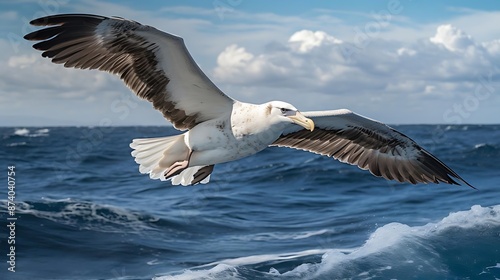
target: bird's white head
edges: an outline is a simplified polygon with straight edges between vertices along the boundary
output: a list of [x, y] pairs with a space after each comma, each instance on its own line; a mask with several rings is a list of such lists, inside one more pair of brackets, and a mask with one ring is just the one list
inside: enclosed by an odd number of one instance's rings
[[305, 116], [301, 113], [292, 105], [288, 103], [280, 101], [272, 101], [266, 104], [266, 112], [270, 117], [272, 122], [285, 123], [294, 123], [303, 127], [308, 130], [313, 131], [315, 126], [313, 121]]

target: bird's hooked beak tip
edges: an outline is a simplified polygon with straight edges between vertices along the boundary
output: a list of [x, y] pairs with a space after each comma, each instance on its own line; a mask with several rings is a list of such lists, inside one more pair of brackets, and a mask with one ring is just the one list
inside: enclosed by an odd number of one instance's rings
[[312, 132], [314, 130], [315, 126], [315, 125], [312, 119], [306, 117], [299, 112], [298, 112], [294, 115], [289, 117], [294, 123], [299, 125]]
[[309, 124], [309, 129], [311, 132], [315, 129], [315, 125], [312, 119], [306, 118], [306, 119]]

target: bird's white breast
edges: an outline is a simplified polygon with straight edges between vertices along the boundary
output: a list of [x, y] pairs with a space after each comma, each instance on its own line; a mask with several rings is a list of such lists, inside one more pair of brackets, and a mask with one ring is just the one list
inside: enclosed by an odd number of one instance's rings
[[231, 114], [212, 120], [200, 124], [191, 129], [186, 135], [186, 143], [194, 152], [191, 161], [191, 165], [204, 165], [213, 164], [235, 160], [252, 155], [266, 148], [278, 138], [282, 132], [282, 128], [271, 125], [267, 122], [267, 118], [266, 113], [262, 106], [245, 103], [235, 102]]

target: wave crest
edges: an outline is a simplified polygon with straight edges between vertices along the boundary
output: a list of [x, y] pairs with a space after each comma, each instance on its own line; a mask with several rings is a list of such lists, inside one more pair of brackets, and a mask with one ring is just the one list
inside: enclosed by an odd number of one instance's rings
[[[402, 275], [410, 275], [419, 279], [430, 279], [484, 277], [500, 277], [500, 259], [491, 256], [497, 256], [500, 243], [500, 205], [485, 207], [475, 205], [469, 210], [452, 213], [438, 222], [419, 226], [411, 226], [399, 223], [390, 223], [375, 230], [363, 245], [354, 249], [307, 250], [302, 252], [283, 254], [249, 256], [219, 261], [167, 276], [162, 276], [155, 279], [246, 279], [245, 275], [260, 275], [262, 279], [387, 279], [398, 278]], [[273, 264], [295, 260], [303, 263], [288, 271], [279, 271]], [[308, 262], [306, 256], [321, 255], [321, 261], [317, 263]], [[268, 271], [259, 271], [248, 268], [249, 265], [256, 266], [271, 267]], [[466, 250], [472, 246], [475, 250]]]
[[18, 128], [13, 131], [12, 136], [25, 137], [42, 137], [49, 136], [49, 134], [50, 130], [46, 128], [35, 130], [32, 134], [31, 131], [29, 129], [25, 128]]
[[[154, 228], [149, 224], [159, 220], [154, 217], [129, 210], [109, 205], [102, 205], [89, 202], [79, 201], [75, 201], [71, 199], [55, 200], [44, 199], [42, 202], [16, 202], [16, 212], [21, 215], [32, 216], [41, 219], [49, 220], [63, 225], [74, 226], [82, 229], [106, 232], [123, 232], [123, 230], [132, 231], [150, 230]], [[6, 209], [7, 201], [1, 201]]]

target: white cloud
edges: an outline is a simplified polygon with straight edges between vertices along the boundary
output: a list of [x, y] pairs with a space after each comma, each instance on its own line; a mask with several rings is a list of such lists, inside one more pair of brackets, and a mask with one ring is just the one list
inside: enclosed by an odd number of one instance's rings
[[474, 46], [474, 42], [471, 36], [467, 34], [463, 31], [449, 24], [445, 25], [442, 25], [437, 28], [437, 32], [434, 37], [430, 37], [430, 41], [438, 45], [442, 45], [449, 50], [454, 51], [461, 51], [465, 50], [469, 47]]
[[[494, 23], [500, 12], [471, 11], [446, 20], [451, 24], [441, 22], [418, 24], [401, 15], [395, 17], [377, 33], [363, 34], [364, 27], [374, 20], [370, 14], [364, 14], [363, 21], [353, 24], [333, 16], [339, 14], [314, 11], [306, 16], [287, 16], [274, 13], [250, 13], [239, 7], [227, 12], [222, 21], [213, 8], [161, 7], [154, 11], [136, 9], [118, 4], [91, 0], [72, 2], [61, 6], [57, 12], [80, 12], [122, 16], [182, 36], [193, 57], [208, 76], [213, 77], [219, 87], [236, 99], [257, 103], [272, 99], [289, 101], [301, 109], [329, 109], [347, 107], [383, 121], [414, 122], [419, 115], [427, 118], [422, 122], [443, 122], [442, 108], [462, 100], [473, 92], [480, 79], [494, 72], [489, 87], [498, 89], [499, 74], [495, 69], [500, 63], [500, 33]], [[11, 110], [11, 104], [17, 102], [16, 110], [32, 111], [57, 109], [53, 104], [70, 104], [88, 112], [96, 110], [108, 116], [113, 99], [124, 94], [136, 100], [119, 79], [106, 73], [68, 69], [40, 57], [39, 53], [27, 48], [29, 43], [21, 40], [16, 53], [12, 53], [13, 46], [7, 46], [8, 40], [0, 40], [0, 63], [5, 66], [0, 69], [0, 99], [10, 101], [8, 106], [0, 104], [0, 111]], [[144, 119], [146, 124], [163, 124], [163, 119], [146, 103], [141, 103], [129, 119], [137, 120]], [[491, 96], [487, 103], [492, 108], [500, 106], [500, 101], [496, 94]], [[8, 13], [9, 17], [23, 18], [27, 15]], [[394, 114], [409, 116], [394, 120]], [[15, 34], [23, 34], [17, 25]], [[158, 118], [143, 117], [150, 113]]]
[[[226, 48], [223, 52], [221, 52], [217, 58], [217, 63], [219, 67], [215, 71], [216, 76], [224, 77], [225, 75], [229, 75], [231, 76], [236, 75], [245, 70], [241, 68], [248, 66], [247, 65], [248, 61], [253, 60], [253, 55], [247, 52], [244, 47], [238, 47], [235, 43]], [[226, 74], [224, 71], [228, 71]]]
[[23, 69], [30, 66], [34, 64], [34, 63], [37, 59], [37, 56], [33, 55], [25, 55], [13, 56], [8, 59], [7, 65], [12, 68], [18, 68]]
[[322, 31], [318, 31], [314, 32], [309, 30], [302, 30], [295, 33], [289, 38], [288, 42], [291, 43], [291, 47], [296, 51], [303, 53], [309, 52], [312, 48], [318, 47], [324, 44], [338, 44], [342, 43], [342, 41]]
[[397, 49], [397, 54], [401, 56], [408, 55], [408, 56], [412, 56], [416, 55], [417, 52], [415, 50], [406, 48], [404, 47]]
[[[300, 104], [300, 108], [317, 108], [319, 99], [339, 100], [343, 96], [350, 98], [351, 103], [367, 112], [380, 110], [381, 106], [397, 106], [403, 97], [423, 106], [458, 102], [474, 92], [475, 88], [481, 83], [480, 79], [494, 73], [492, 83], [498, 87], [500, 52], [500, 40], [485, 42], [477, 42], [463, 30], [450, 25], [437, 26], [435, 35], [428, 34], [409, 42], [388, 41], [374, 37], [365, 48], [361, 49], [350, 56], [346, 55], [345, 49], [353, 46], [352, 42], [339, 40], [324, 31], [304, 30], [294, 33], [285, 42], [275, 42], [274, 47], [258, 52], [250, 52], [233, 44], [220, 53], [217, 66], [214, 71], [216, 79], [220, 84], [233, 86], [245, 92], [254, 87], [251, 101], [258, 102], [277, 91], [296, 92], [288, 95], [286, 100]], [[443, 122], [442, 110], [425, 115], [432, 115], [436, 122]], [[315, 98], [304, 98], [304, 91]], [[409, 106], [406, 99], [399, 106]]]
[[435, 92], [436, 88], [436, 86], [432, 85], [428, 85], [424, 87], [426, 88], [425, 89], [424, 93], [427, 94], [431, 94]]
[[[278, 47], [269, 49], [257, 54], [251, 53], [236, 45], [231, 45], [219, 54], [215, 71], [216, 78], [223, 83], [251, 85], [257, 80], [273, 82], [265, 78], [271, 74], [276, 78], [287, 80], [286, 84], [295, 87], [297, 79], [310, 82], [304, 87], [313, 88], [332, 94], [332, 88], [342, 88], [342, 83], [348, 83], [350, 87], [363, 85], [367, 88], [382, 84], [387, 85], [408, 82], [408, 76], [412, 76], [412, 80], [418, 81], [435, 80], [446, 82], [463, 79], [468, 80], [475, 79], [478, 73], [484, 73], [493, 68], [500, 57], [498, 40], [485, 43], [477, 43], [463, 31], [453, 26], [445, 25], [438, 27], [435, 35], [431, 39], [432, 45], [420, 40], [415, 40], [410, 47], [401, 46], [392, 51], [395, 43], [375, 38], [367, 48], [348, 58], [343, 50], [351, 46], [350, 42], [343, 42], [323, 31], [302, 30], [291, 35], [289, 39]], [[409, 86], [402, 86], [408, 89], [417, 89]], [[445, 46], [438, 49], [435, 44]], [[239, 80], [236, 76], [245, 77]]]
[[85, 98], [91, 95], [96, 95], [103, 91], [109, 90], [120, 83], [118, 79], [107, 73], [96, 71], [89, 71], [63, 68], [61, 65], [55, 65], [48, 59], [42, 58], [38, 53], [12, 55], [3, 64], [7, 66], [0, 70], [1, 79], [5, 86], [2, 90], [7, 90], [12, 94], [18, 93], [19, 85], [24, 84], [24, 88], [41, 93], [44, 97], [51, 96], [58, 96], [62, 98], [75, 98], [80, 97]]
[[494, 55], [500, 55], [500, 39], [499, 39], [488, 42], [485, 42], [481, 44], [484, 48], [486, 48], [488, 52]]
[[22, 50], [17, 54], [12, 54], [12, 47], [4, 40], [0, 40], [0, 63], [5, 66], [0, 68], [0, 113], [3, 125], [14, 125], [18, 124], [27, 125], [40, 124], [55, 125], [98, 125], [103, 119], [110, 119], [112, 124], [140, 124], [143, 119], [155, 120], [159, 123], [165, 123], [160, 114], [151, 109], [151, 104], [141, 101], [130, 92], [118, 78], [108, 73], [76, 69], [70, 69], [51, 63], [49, 59], [43, 58], [37, 53], [28, 48]]

